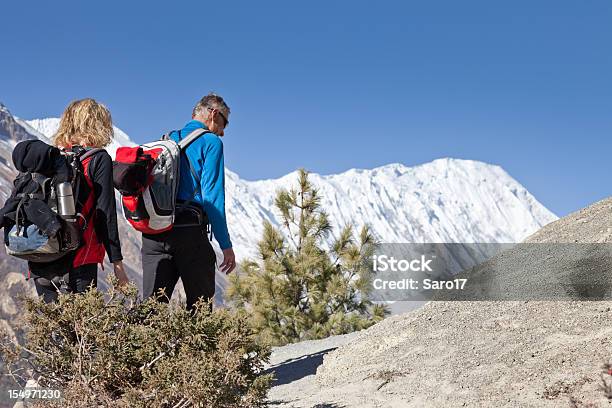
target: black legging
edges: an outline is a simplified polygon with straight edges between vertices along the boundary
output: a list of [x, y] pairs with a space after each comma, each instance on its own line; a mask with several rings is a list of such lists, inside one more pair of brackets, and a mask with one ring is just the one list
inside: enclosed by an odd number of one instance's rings
[[43, 296], [44, 301], [48, 303], [57, 301], [59, 292], [66, 293], [79, 293], [84, 292], [88, 289], [90, 285], [97, 286], [97, 264], [87, 264], [73, 269], [68, 273], [62, 276], [59, 276], [51, 280], [42, 277], [38, 277], [34, 279], [36, 289], [39, 296]]

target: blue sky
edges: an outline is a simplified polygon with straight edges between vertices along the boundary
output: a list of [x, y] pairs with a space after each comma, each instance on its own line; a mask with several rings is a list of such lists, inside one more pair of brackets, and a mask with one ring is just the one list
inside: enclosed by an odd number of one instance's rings
[[110, 106], [116, 124], [138, 142], [148, 141], [187, 122], [193, 104], [211, 89], [223, 95], [233, 109], [225, 140], [226, 165], [245, 179], [276, 178], [301, 166], [324, 175], [355, 167], [370, 168], [394, 162], [414, 165], [442, 157], [467, 158], [501, 165], [557, 215], [563, 215], [610, 195], [612, 166], [612, 4], [609, 0], [573, 1], [511, 1], [426, 1], [368, 2], [363, 1], [255, 2], [165, 1], [122, 2], [44, 1], [8, 2], [2, 5], [0, 80], [0, 99], [14, 114], [26, 118], [58, 116], [70, 100], [91, 95]]

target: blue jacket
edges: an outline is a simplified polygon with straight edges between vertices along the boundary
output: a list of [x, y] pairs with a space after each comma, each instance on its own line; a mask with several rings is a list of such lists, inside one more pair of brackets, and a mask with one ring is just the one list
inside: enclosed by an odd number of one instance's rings
[[[191, 163], [195, 172], [199, 176], [199, 180], [195, 180], [190, 170], [186, 160], [181, 160], [180, 167], [180, 180], [177, 198], [182, 201], [191, 199], [196, 188], [196, 182], [200, 185], [200, 193], [196, 194], [193, 201], [201, 205], [206, 212], [210, 221], [213, 233], [222, 249], [231, 248], [232, 244], [228, 232], [225, 209], [225, 184], [224, 165], [223, 144], [220, 137], [212, 133], [206, 133], [198, 138], [188, 146], [185, 152]], [[187, 137], [191, 132], [198, 128], [208, 129], [202, 122], [191, 119], [180, 132], [180, 138]], [[173, 131], [170, 135], [171, 140], [179, 142], [179, 131]]]

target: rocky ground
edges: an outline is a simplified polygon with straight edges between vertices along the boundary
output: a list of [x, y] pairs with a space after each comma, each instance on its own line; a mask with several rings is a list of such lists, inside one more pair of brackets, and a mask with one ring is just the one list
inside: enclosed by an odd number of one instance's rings
[[[365, 331], [350, 336], [308, 343], [300, 350], [300, 344], [274, 350], [273, 361], [279, 380], [269, 394], [272, 406], [287, 407], [556, 407], [570, 406], [570, 399], [577, 401], [575, 406], [612, 406], [602, 389], [602, 380], [610, 383], [612, 376], [602, 373], [604, 363], [612, 361], [612, 301], [522, 300], [514, 301], [431, 302], [418, 310], [389, 318]], [[539, 266], [529, 270], [540, 281], [558, 282], [558, 267], [552, 267], [551, 259], [568, 259], [567, 246], [541, 246], [545, 243], [606, 243], [612, 241], [612, 198], [602, 201], [545, 227], [525, 241], [533, 248], [546, 248], [547, 254], [532, 257]], [[525, 245], [498, 256], [497, 263], [506, 266], [512, 279], [533, 277], [519, 275], [521, 268], [514, 267], [525, 255]], [[595, 280], [604, 284], [606, 291], [612, 279], [612, 268], [604, 266], [598, 269], [588, 269]], [[505, 268], [495, 268], [494, 273], [503, 273]], [[482, 274], [484, 270], [476, 268], [472, 273]], [[313, 366], [322, 361], [315, 374]], [[295, 370], [304, 366], [303, 375]], [[560, 299], [565, 292], [557, 290]]]

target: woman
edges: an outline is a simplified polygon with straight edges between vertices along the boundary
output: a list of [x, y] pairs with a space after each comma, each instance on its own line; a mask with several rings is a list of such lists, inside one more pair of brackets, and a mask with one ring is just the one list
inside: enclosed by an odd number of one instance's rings
[[[84, 158], [81, 160], [84, 176], [75, 192], [76, 208], [82, 214], [80, 226], [84, 229], [80, 246], [74, 253], [64, 257], [52, 265], [30, 264], [30, 269], [35, 281], [37, 292], [48, 302], [56, 300], [58, 290], [75, 293], [84, 292], [90, 285], [97, 286], [97, 264], [103, 263], [105, 252], [113, 264], [115, 275], [121, 285], [128, 282], [123, 266], [117, 223], [116, 204], [112, 176], [112, 159], [104, 149], [85, 155], [88, 150], [102, 148], [110, 144], [113, 136], [113, 130], [111, 114], [107, 108], [93, 99], [88, 98], [71, 102], [62, 115], [58, 131], [53, 138], [54, 145], [67, 152], [72, 152]], [[50, 275], [56, 278], [49, 279]], [[57, 271], [62, 271], [58, 276]]]

